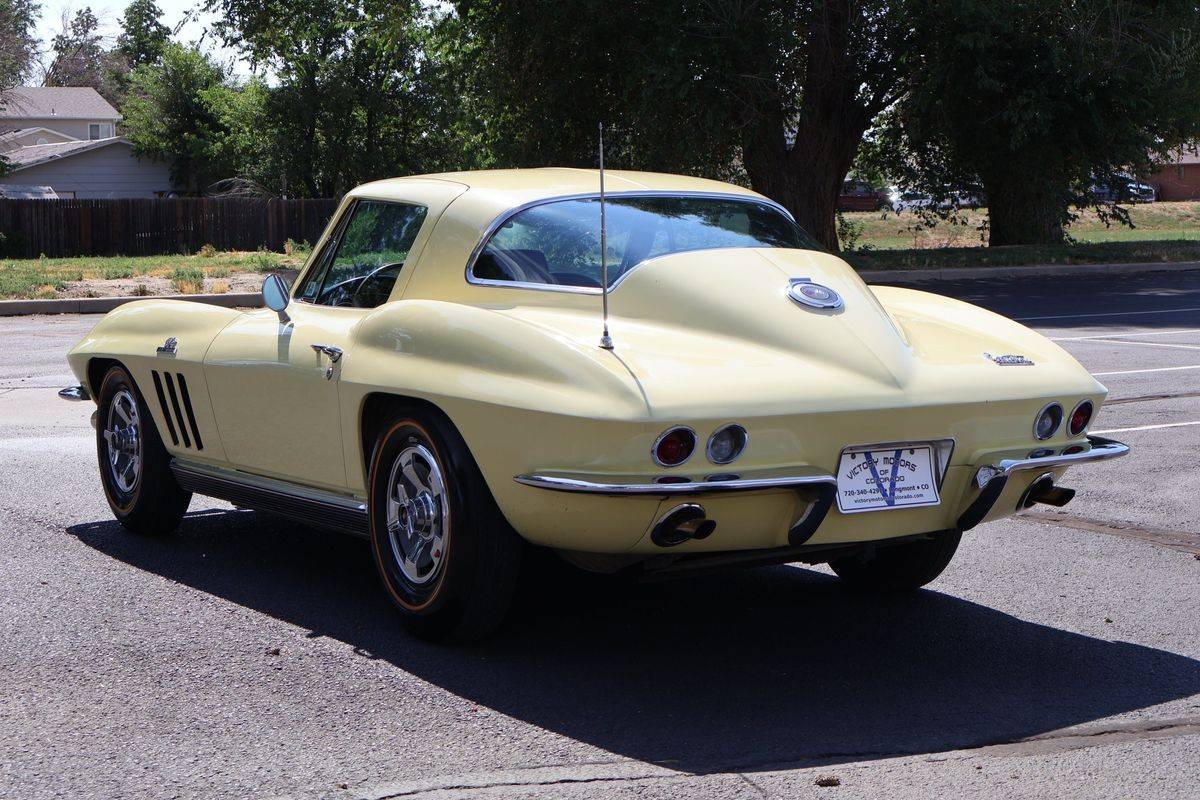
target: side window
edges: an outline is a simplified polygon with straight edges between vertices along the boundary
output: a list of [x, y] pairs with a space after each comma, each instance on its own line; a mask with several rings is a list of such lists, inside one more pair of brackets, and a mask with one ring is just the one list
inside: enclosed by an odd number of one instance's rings
[[101, 125], [94, 123], [89, 124], [89, 140], [97, 140], [101, 138]]
[[357, 201], [335, 242], [330, 242], [297, 295], [301, 299], [315, 304], [372, 308], [387, 300], [402, 269], [427, 213], [425, 206], [368, 200]]

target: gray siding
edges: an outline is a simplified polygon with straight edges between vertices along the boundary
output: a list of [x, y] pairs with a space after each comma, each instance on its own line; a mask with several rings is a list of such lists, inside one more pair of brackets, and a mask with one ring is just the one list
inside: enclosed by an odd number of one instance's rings
[[0, 116], [0, 126], [4, 127], [19, 128], [44, 127], [52, 130], [59, 131], [75, 139], [86, 140], [90, 137], [88, 127], [90, 123], [111, 123], [115, 121], [98, 119], [86, 120], [70, 120], [53, 117], [41, 118], [19, 117], [5, 118]]
[[167, 164], [133, 157], [129, 144], [119, 142], [107, 146], [68, 157], [57, 159], [16, 171], [0, 179], [0, 183], [52, 186], [61, 198], [93, 199], [108, 198], [153, 198], [156, 192], [167, 192], [173, 189]]

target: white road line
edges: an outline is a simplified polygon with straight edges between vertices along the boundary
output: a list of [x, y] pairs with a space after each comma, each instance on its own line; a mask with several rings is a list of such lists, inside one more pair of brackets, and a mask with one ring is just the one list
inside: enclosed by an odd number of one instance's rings
[[1116, 339], [1106, 340], [1106, 343], [1115, 344], [1131, 345], [1155, 347], [1161, 347], [1179, 349], [1200, 350], [1200, 345], [1192, 345], [1152, 342], [1141, 342], [1127, 341]]
[[1134, 374], [1153, 373], [1157, 372], [1185, 370], [1200, 369], [1200, 365], [1190, 365], [1186, 366], [1178, 366], [1119, 371], [1115, 371], [1092, 373], [1093, 377], [1110, 376], [1116, 376]]
[[1089, 318], [1121, 316], [1195, 312], [1200, 311], [1200, 307], [1174, 309], [1099, 313], [1045, 316], [1013, 318], [1017, 321], [1068, 319]]
[[1091, 433], [1103, 435], [1130, 432], [1151, 430], [1171, 428], [1200, 425], [1200, 421], [1190, 421], [1188, 422], [1151, 425], [1095, 431], [1091, 431]]
[[1200, 333], [1200, 328], [1192, 329], [1146, 332], [1113, 333], [1100, 335], [1092, 335], [1069, 337], [1051, 337], [1050, 341], [1068, 341], [1101, 340], [1116, 337], [1122, 337], [1127, 338], [1136, 337], [1170, 335], [1181, 334]]

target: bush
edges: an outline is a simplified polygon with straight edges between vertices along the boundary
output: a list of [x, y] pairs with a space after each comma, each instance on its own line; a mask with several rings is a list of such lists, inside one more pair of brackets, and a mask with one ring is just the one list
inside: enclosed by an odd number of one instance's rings
[[182, 266], [172, 269], [171, 280], [175, 291], [181, 294], [197, 294], [203, 290], [204, 272], [199, 267]]
[[221, 267], [208, 270], [208, 276], [215, 279], [224, 279], [229, 277], [230, 271], [228, 268]]
[[313, 246], [306, 241], [298, 242], [289, 238], [284, 245], [284, 253], [289, 256], [297, 256], [302, 258], [306, 258], [310, 254]]
[[110, 266], [102, 267], [99, 271], [100, 277], [105, 280], [110, 280], [125, 279], [133, 277], [135, 273], [133, 267], [126, 265], [121, 266]]
[[246, 264], [253, 270], [259, 272], [270, 272], [276, 269], [280, 258], [275, 254], [265, 250], [260, 250], [247, 257]]
[[197, 254], [201, 257], [208, 258], [214, 258], [218, 253], [217, 249], [212, 245], [207, 243], [202, 245]]

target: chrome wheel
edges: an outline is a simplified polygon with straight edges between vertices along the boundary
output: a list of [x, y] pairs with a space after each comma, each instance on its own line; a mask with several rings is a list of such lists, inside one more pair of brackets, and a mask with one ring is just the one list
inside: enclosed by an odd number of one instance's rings
[[428, 448], [420, 444], [410, 444], [403, 448], [394, 461], [389, 474], [387, 502], [387, 532], [396, 564], [406, 579], [417, 585], [427, 584], [437, 577], [445, 558], [447, 537], [449, 530], [449, 507], [446, 489], [436, 458]]
[[109, 406], [106, 422], [102, 435], [105, 440], [110, 474], [114, 485], [122, 494], [131, 495], [138, 485], [141, 476], [142, 456], [142, 436], [137, 401], [129, 390], [123, 388], [116, 392]]

